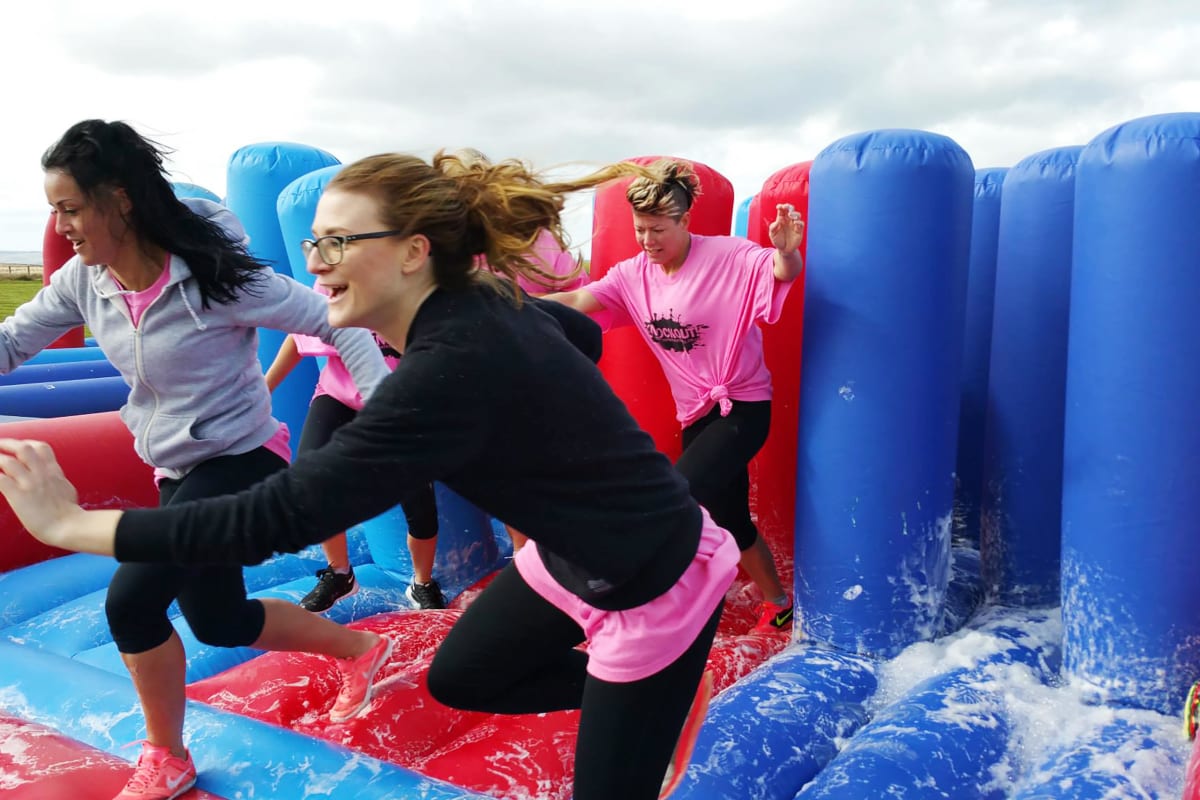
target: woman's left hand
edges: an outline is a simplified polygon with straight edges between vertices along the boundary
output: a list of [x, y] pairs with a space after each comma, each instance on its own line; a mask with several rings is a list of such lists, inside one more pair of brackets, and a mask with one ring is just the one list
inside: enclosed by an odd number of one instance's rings
[[782, 203], [776, 205], [777, 213], [776, 217], [769, 225], [768, 232], [771, 243], [784, 257], [789, 256], [798, 249], [803, 239], [805, 227], [805, 222], [791, 204]]
[[21, 522], [35, 538], [49, 545], [71, 549], [70, 532], [73, 522], [85, 513], [78, 503], [77, 491], [65, 476], [50, 446], [45, 442], [26, 440], [0, 439], [0, 490]]

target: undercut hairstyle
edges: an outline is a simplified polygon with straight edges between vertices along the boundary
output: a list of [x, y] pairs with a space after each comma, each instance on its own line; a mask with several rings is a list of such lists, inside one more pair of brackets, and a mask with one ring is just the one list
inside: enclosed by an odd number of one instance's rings
[[650, 175], [633, 179], [626, 191], [626, 198], [635, 212], [642, 214], [668, 217], [677, 221], [691, 209], [700, 192], [699, 179], [691, 165], [683, 161], [663, 159], [649, 165]]

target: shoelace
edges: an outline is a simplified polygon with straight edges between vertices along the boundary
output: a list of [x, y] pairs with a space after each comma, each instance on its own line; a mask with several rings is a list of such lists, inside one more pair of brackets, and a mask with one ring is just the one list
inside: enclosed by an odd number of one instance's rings
[[144, 754], [138, 758], [134, 773], [128, 783], [128, 787], [139, 791], [147, 789], [153, 784], [161, 769], [161, 765], [147, 765], [143, 768], [143, 760], [145, 756]]

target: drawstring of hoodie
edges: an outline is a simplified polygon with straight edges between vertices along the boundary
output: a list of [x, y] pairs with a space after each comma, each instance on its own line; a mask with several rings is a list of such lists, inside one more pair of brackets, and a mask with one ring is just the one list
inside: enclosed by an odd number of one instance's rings
[[198, 330], [203, 331], [208, 327], [201, 320], [188, 299], [185, 291], [183, 283], [179, 283], [178, 289], [185, 307], [194, 321]]

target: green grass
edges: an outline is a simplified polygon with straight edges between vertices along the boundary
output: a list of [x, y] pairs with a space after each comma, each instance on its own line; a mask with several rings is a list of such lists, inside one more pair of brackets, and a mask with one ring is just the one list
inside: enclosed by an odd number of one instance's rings
[[5, 319], [11, 316], [16, 307], [30, 300], [42, 286], [41, 276], [15, 276], [11, 278], [0, 276], [0, 320]]

